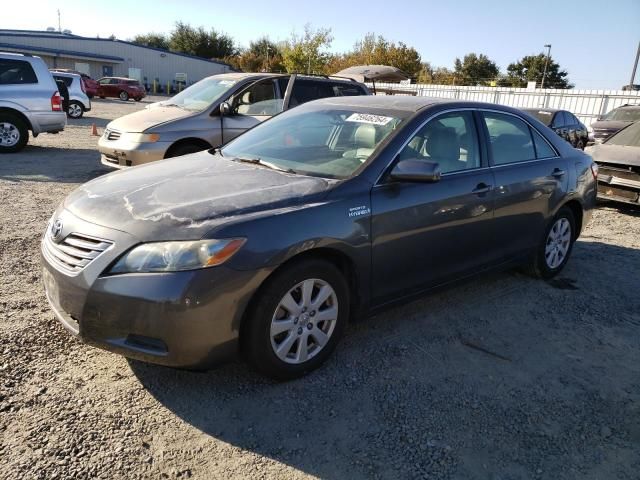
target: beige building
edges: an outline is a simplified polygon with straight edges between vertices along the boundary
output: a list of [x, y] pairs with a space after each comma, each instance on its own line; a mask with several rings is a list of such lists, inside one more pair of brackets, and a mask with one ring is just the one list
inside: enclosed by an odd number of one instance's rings
[[50, 68], [69, 68], [88, 74], [96, 80], [104, 76], [118, 76], [138, 79], [142, 83], [151, 86], [154, 80], [166, 88], [168, 82], [174, 85], [176, 81], [185, 81], [189, 85], [208, 76], [234, 70], [228, 64], [160, 49], [140, 46], [126, 41], [97, 38], [83, 37], [71, 34], [46, 31], [0, 30], [0, 51], [27, 53], [41, 57]]

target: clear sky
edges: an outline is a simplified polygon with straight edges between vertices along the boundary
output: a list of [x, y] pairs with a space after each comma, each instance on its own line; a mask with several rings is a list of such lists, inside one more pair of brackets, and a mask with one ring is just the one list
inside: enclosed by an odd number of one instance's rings
[[[196, 26], [212, 27], [230, 35], [240, 44], [246, 46], [250, 41], [265, 34], [275, 41], [288, 38], [293, 30], [300, 32], [308, 21], [314, 26], [331, 28], [334, 37], [332, 51], [346, 51], [368, 32], [374, 32], [394, 41], [402, 41], [418, 50], [423, 60], [435, 65], [452, 68], [455, 58], [470, 52], [485, 53], [505, 71], [508, 64], [526, 55], [543, 52], [545, 44], [552, 43], [552, 57], [569, 72], [569, 79], [579, 88], [616, 89], [628, 83], [640, 37], [640, 0], [449, 0], [360, 1], [328, 0], [306, 2], [302, 0], [255, 1], [157, 0], [23, 0], [11, 8], [4, 8], [0, 20], [0, 28], [45, 30], [49, 26], [57, 27], [57, 8], [61, 11], [62, 28], [79, 35], [106, 37], [114, 33], [119, 39], [128, 39], [139, 33], [171, 31], [175, 21], [181, 20]], [[640, 83], [640, 71], [635, 82]]]

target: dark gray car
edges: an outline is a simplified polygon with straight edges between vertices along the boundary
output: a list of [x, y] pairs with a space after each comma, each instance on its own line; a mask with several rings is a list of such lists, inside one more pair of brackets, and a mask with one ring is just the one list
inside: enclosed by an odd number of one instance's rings
[[632, 123], [640, 120], [640, 105], [626, 104], [612, 110], [605, 115], [598, 118], [596, 122], [593, 122], [589, 128], [590, 133], [593, 137], [593, 143], [598, 144], [603, 142], [619, 131]]
[[137, 359], [171, 366], [203, 367], [241, 352], [258, 370], [280, 379], [297, 377], [319, 366], [331, 353], [348, 321], [460, 279], [522, 264], [538, 277], [551, 278], [565, 266], [574, 242], [590, 216], [596, 197], [595, 166], [590, 157], [575, 149], [541, 123], [515, 109], [496, 105], [422, 98], [365, 96], [317, 100], [283, 113], [245, 133], [224, 147], [106, 175], [76, 189], [55, 212], [42, 240], [43, 278], [49, 301], [60, 322], [86, 342]]

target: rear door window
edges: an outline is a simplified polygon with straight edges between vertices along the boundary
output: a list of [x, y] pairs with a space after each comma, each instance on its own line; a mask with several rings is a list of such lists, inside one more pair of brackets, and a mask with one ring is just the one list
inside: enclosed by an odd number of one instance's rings
[[30, 63], [22, 60], [0, 59], [0, 85], [17, 84], [33, 84], [38, 83], [36, 75]]
[[359, 96], [365, 94], [364, 90], [358, 85], [353, 84], [341, 83], [337, 83], [333, 85], [334, 96]]
[[488, 131], [490, 143], [490, 148], [494, 165], [498, 165], [526, 161], [536, 159], [536, 155], [530, 130], [528, 125], [522, 120], [514, 116], [495, 112], [483, 112], [483, 117]]
[[555, 117], [554, 115], [553, 121], [551, 125], [552, 128], [560, 128], [564, 127], [565, 123], [565, 120], [562, 112], [556, 112]]
[[336, 96], [333, 87], [330, 82], [324, 82], [305, 79], [296, 79], [293, 86], [291, 98], [289, 104], [290, 108], [310, 101], [323, 98]]
[[73, 78], [69, 77], [58, 76], [54, 76], [55, 80], [59, 81], [63, 81], [67, 87], [70, 87], [73, 82]]

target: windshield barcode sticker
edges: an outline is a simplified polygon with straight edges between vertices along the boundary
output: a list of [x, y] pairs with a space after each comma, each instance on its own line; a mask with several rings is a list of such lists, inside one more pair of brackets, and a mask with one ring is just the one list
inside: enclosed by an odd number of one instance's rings
[[345, 120], [349, 122], [366, 123], [376, 125], [385, 125], [389, 123], [393, 118], [379, 115], [366, 114], [360, 113], [354, 113]]

